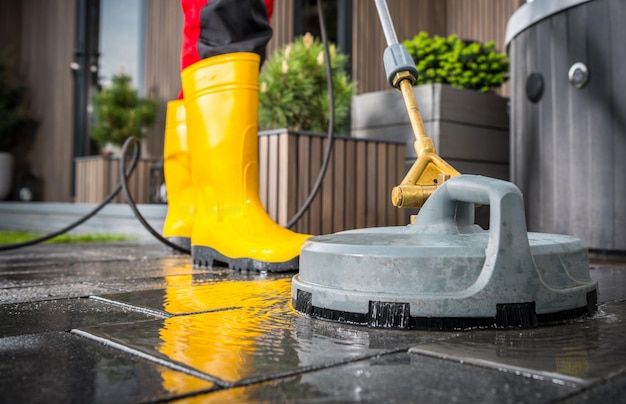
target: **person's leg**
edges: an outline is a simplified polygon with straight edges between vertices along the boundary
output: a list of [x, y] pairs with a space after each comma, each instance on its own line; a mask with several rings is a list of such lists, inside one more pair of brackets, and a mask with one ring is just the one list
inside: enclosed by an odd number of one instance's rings
[[191, 236], [195, 195], [193, 191], [187, 135], [187, 127], [183, 100], [169, 101], [167, 108], [164, 144], [164, 174], [168, 197], [168, 209], [164, 224], [163, 235], [168, 240], [185, 248], [189, 249]]
[[[173, 242], [186, 248], [190, 248], [191, 233], [193, 222], [193, 214], [195, 199], [191, 178], [191, 171], [188, 146], [188, 138], [182, 87], [177, 100], [168, 102], [167, 108], [164, 141], [164, 175], [168, 198], [168, 209], [163, 230], [163, 236]], [[180, 0], [184, 19], [180, 61], [181, 71], [200, 60], [200, 56], [197, 49], [197, 44], [200, 33], [200, 14], [203, 7], [207, 5], [207, 0]]]
[[222, 263], [232, 268], [265, 271], [282, 271], [298, 269], [300, 248], [308, 236], [295, 233], [278, 225], [267, 215], [259, 199], [258, 186], [258, 77], [260, 58], [258, 54], [246, 52], [236, 52], [203, 59], [183, 71], [182, 77], [188, 128], [192, 178], [196, 200], [191, 243], [194, 264], [211, 266]]

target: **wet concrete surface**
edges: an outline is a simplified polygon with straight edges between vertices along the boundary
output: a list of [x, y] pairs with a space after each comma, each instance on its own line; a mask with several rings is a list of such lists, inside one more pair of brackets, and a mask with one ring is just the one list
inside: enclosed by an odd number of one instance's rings
[[594, 317], [551, 326], [520, 330], [484, 330], [449, 332], [382, 330], [310, 319], [295, 313], [290, 302], [291, 274], [264, 274], [233, 271], [223, 268], [193, 269], [189, 257], [171, 255], [166, 248], [148, 242], [99, 245], [85, 244], [38, 246], [13, 252], [0, 253], [0, 402], [150, 402], [169, 401], [192, 402], [352, 402], [626, 402], [626, 268], [626, 261], [592, 261], [591, 276], [599, 281], [600, 310]]

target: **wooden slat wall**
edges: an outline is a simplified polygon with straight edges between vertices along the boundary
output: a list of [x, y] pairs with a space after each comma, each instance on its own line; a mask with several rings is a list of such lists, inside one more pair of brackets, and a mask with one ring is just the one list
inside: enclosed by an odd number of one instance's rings
[[521, 5], [525, 3], [525, 0], [447, 0], [447, 32], [450, 34], [454, 33], [465, 39], [484, 41], [495, 41], [496, 47], [499, 51], [504, 51], [504, 44], [506, 25], [509, 19], [512, 15]]
[[[354, 0], [353, 5], [353, 79], [357, 81], [359, 94], [368, 92], [385, 90], [389, 89], [382, 61], [382, 54], [387, 45], [380, 24], [374, 1]], [[388, 0], [388, 6], [399, 41], [410, 38], [423, 30], [433, 34], [446, 35], [446, 2], [439, 0]]]
[[287, 44], [293, 41], [293, 17], [294, 9], [293, 0], [275, 0], [274, 4], [274, 8], [271, 25], [273, 29], [273, 36], [267, 47], [267, 57], [271, 56], [273, 52], [281, 48]]
[[[391, 188], [399, 183], [404, 175], [404, 144], [349, 138], [339, 138], [334, 141], [333, 155], [321, 188], [308, 210], [293, 229], [299, 232], [313, 234], [326, 234], [356, 228], [404, 224], [404, 211], [392, 206], [390, 198]], [[327, 143], [326, 137], [288, 132], [260, 136], [259, 165], [261, 200], [269, 215], [283, 227], [296, 213], [308, 197], [320, 171]]]
[[[20, 5], [19, 20], [6, 26], [19, 41], [17, 51], [19, 77], [30, 89], [29, 97], [31, 111], [40, 122], [33, 145], [27, 156], [32, 173], [43, 180], [43, 199], [47, 201], [69, 201], [72, 169], [72, 111], [73, 81], [70, 66], [75, 36], [75, 26], [76, 4], [74, 0], [25, 0], [15, 3]], [[7, 2], [3, 2], [2, 15]]]
[[20, 41], [20, 34], [21, 6], [19, 2], [15, 1], [0, 1], [0, 53], [1, 61], [8, 64], [8, 67], [12, 73], [17, 69], [17, 59], [19, 55]]
[[[448, 34], [456, 34], [463, 39], [474, 40], [485, 42], [490, 41], [495, 41], [497, 50], [501, 52], [506, 52], [504, 43], [506, 27], [507, 22], [512, 15], [519, 7], [525, 3], [525, 0], [447, 0], [447, 30]], [[508, 97], [511, 94], [508, 82], [497, 92], [501, 95]]]
[[146, 2], [145, 66], [145, 73], [144, 86], [146, 92], [155, 96], [161, 101], [161, 108], [156, 122], [147, 134], [144, 147], [142, 151], [146, 157], [161, 158], [163, 151], [163, 136], [165, 124], [165, 114], [167, 102], [177, 98], [181, 87], [180, 74], [180, 52], [182, 40], [183, 18], [180, 2], [169, 0], [151, 0]]

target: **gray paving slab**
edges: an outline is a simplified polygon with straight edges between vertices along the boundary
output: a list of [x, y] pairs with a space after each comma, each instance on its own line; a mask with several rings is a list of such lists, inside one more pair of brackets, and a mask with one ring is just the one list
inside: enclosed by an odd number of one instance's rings
[[153, 291], [122, 295], [125, 304], [136, 301], [143, 308], [150, 308], [174, 314], [172, 318], [136, 323], [83, 327], [73, 331], [83, 336], [162, 361], [172, 361], [230, 384], [243, 384], [261, 380], [279, 378], [291, 374], [400, 350], [406, 351], [411, 345], [455, 337], [451, 333], [387, 331], [334, 323], [315, 321], [297, 314], [290, 305], [290, 278], [280, 277], [276, 279], [260, 279], [248, 281], [234, 281], [186, 287], [178, 285], [157, 293]]
[[86, 297], [92, 295], [148, 289], [163, 288], [167, 286], [166, 279], [177, 276], [193, 275], [198, 282], [205, 275], [214, 279], [216, 273], [193, 268], [188, 256], [170, 256], [168, 250], [157, 244], [131, 243], [129, 244], [103, 244], [42, 245], [22, 250], [0, 253], [0, 303], [10, 303], [70, 297]]
[[94, 325], [152, 320], [156, 317], [147, 313], [86, 298], [78, 298], [20, 303], [0, 305], [0, 338], [19, 335], [56, 331], [69, 331], [74, 328]]
[[0, 339], [0, 403], [44, 402], [49, 403], [73, 402], [78, 403], [132, 403], [164, 400], [195, 391], [205, 391], [216, 386], [210, 381], [198, 378], [174, 370], [68, 333], [54, 332], [4, 338]]
[[465, 333], [456, 338], [425, 344], [411, 348], [408, 352], [469, 364], [497, 369], [514, 373], [525, 373], [536, 377], [574, 386], [585, 387], [602, 383], [617, 374], [626, 373], [626, 340], [624, 336], [626, 317], [626, 301], [615, 303], [608, 303], [601, 306], [599, 313], [592, 318], [553, 326], [522, 330], [499, 330], [492, 332], [475, 332]]
[[405, 403], [412, 402], [435, 403], [531, 403], [552, 402], [575, 392], [574, 388], [545, 381], [522, 377], [493, 370], [469, 367], [460, 364], [402, 353], [380, 356], [296, 375], [288, 378], [242, 387], [216, 391], [198, 396], [198, 401], [215, 402], [283, 402], [296, 403], [303, 402], [326, 403]]

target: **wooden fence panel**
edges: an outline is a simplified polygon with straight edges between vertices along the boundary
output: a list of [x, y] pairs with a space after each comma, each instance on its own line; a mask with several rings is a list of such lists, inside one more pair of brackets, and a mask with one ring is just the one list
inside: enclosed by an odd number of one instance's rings
[[[112, 192], [119, 183], [119, 159], [114, 157], [102, 156], [90, 156], [76, 159], [76, 176], [75, 174], [76, 188], [75, 202], [80, 203], [99, 203], [103, 201], [110, 192]], [[160, 161], [157, 159], [141, 159], [127, 183], [131, 195], [136, 203], [151, 203], [151, 179], [151, 169]], [[112, 203], [126, 203], [126, 199], [122, 191], [112, 200]]]

